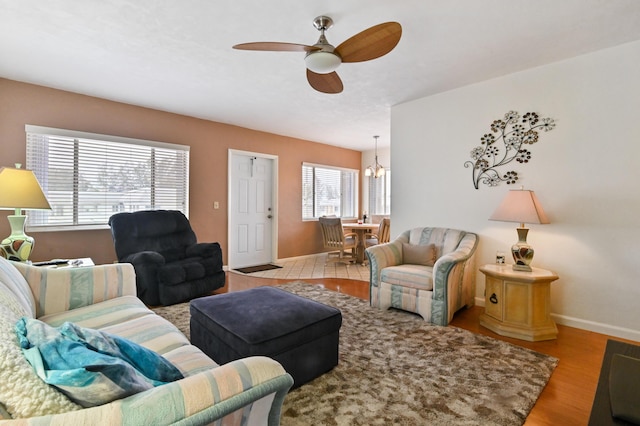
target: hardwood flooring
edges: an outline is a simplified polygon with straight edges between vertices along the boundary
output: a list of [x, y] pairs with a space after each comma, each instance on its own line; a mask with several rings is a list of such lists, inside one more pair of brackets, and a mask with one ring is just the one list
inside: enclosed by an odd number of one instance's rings
[[[607, 339], [626, 340], [574, 328], [558, 325], [559, 333], [557, 339], [543, 342], [529, 342], [501, 336], [479, 325], [479, 317], [483, 310], [480, 306], [462, 310], [455, 315], [451, 325], [477, 333], [489, 336], [559, 358], [559, 363], [552, 376], [526, 420], [525, 426], [552, 425], [587, 425], [595, 393]], [[310, 284], [322, 284], [325, 288], [368, 300], [369, 296], [368, 282], [336, 278], [302, 279]], [[227, 284], [217, 292], [239, 291], [259, 286], [283, 284], [298, 280], [294, 279], [278, 279], [258, 278], [230, 272], [227, 276]]]

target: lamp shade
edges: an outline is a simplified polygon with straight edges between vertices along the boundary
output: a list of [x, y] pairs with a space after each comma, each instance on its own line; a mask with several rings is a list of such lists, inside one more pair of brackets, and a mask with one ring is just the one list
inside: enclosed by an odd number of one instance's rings
[[550, 223], [545, 213], [534, 192], [529, 190], [510, 190], [505, 197], [502, 202], [490, 217], [489, 220], [524, 223], [537, 224], [546, 224]]
[[51, 209], [50, 205], [46, 198], [36, 177], [31, 170], [16, 168], [4, 167], [0, 169], [0, 209], [6, 210], [9, 209]]
[[22, 214], [22, 209], [52, 209], [49, 204], [35, 175], [31, 170], [20, 169], [18, 164], [16, 168], [5, 167], [0, 169], [0, 209], [14, 209], [16, 214], [7, 216], [11, 229], [11, 234], [0, 242], [0, 256], [17, 261], [27, 261], [33, 249], [35, 242], [33, 238], [25, 234], [24, 229], [26, 216]]
[[324, 51], [315, 51], [309, 53], [305, 58], [306, 67], [313, 72], [320, 74], [327, 74], [335, 71], [342, 62], [340, 57], [332, 52]]

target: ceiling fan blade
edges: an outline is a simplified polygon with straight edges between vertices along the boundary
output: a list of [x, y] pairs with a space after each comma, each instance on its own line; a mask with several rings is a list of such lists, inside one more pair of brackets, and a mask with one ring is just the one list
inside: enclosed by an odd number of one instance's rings
[[319, 47], [300, 44], [293, 43], [275, 42], [252, 42], [250, 43], [246, 43], [238, 44], [233, 46], [234, 49], [244, 50], [265, 51], [292, 51], [307, 52], [319, 50], [321, 49]]
[[316, 90], [320, 92], [331, 94], [335, 94], [339, 93], [343, 91], [343, 84], [340, 78], [336, 72], [332, 72], [327, 74], [319, 74], [314, 72], [307, 69], [307, 79], [310, 85]]
[[348, 39], [339, 45], [335, 50], [342, 58], [342, 62], [358, 62], [371, 60], [382, 56], [390, 52], [398, 43], [401, 37], [402, 32], [402, 28], [400, 24], [396, 22], [386, 22], [372, 27], [357, 34]]

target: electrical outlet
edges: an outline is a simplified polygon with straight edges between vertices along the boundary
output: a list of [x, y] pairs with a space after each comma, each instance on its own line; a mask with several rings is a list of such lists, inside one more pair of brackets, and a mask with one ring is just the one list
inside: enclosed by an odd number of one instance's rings
[[219, 203], [218, 201], [214, 201], [213, 206], [214, 209], [219, 209]]

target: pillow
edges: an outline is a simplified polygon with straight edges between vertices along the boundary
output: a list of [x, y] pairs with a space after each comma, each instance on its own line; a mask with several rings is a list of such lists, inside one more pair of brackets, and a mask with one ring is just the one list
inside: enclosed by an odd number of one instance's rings
[[403, 263], [408, 264], [412, 264], [428, 266], [433, 266], [436, 261], [436, 249], [434, 244], [422, 245], [418, 245], [403, 243]]
[[103, 332], [81, 327], [67, 321], [56, 329], [41, 321], [23, 317], [16, 324], [16, 332], [25, 356], [40, 378], [60, 390], [81, 406], [90, 407], [107, 403], [182, 378], [180, 371], [160, 355], [129, 340]]

